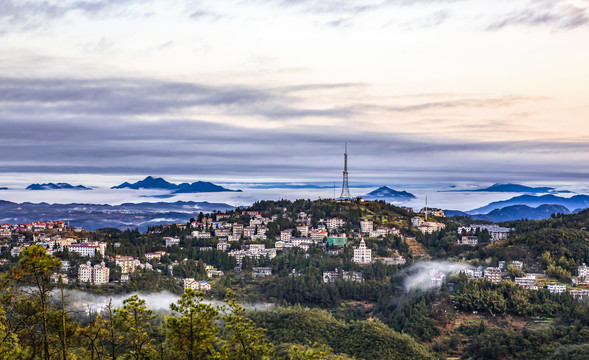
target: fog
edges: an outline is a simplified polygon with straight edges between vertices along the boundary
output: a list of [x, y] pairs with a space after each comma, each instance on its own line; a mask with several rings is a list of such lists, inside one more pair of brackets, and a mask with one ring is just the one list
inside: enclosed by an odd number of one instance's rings
[[399, 274], [399, 276], [406, 276], [404, 283], [404, 287], [406, 292], [414, 290], [420, 290], [425, 291], [439, 286], [432, 281], [431, 271], [434, 270], [445, 275], [446, 278], [452, 274], [468, 269], [473, 269], [471, 265], [463, 263], [458, 263], [443, 261], [425, 261], [416, 263]]
[[[157, 312], [169, 312], [171, 303], [177, 302], [180, 296], [164, 291], [155, 293], [135, 292], [118, 295], [111, 294], [109, 295], [100, 295], [88, 293], [78, 290], [64, 290], [66, 302], [71, 311], [82, 313], [87, 313], [89, 308], [95, 311], [102, 311], [112, 299], [112, 308], [122, 308], [124, 300], [129, 298], [134, 295], [138, 295], [141, 299], [145, 300], [147, 308]], [[252, 304], [242, 303], [241, 305], [250, 310], [262, 310], [272, 308], [274, 304], [268, 303], [260, 303]], [[209, 300], [206, 299], [202, 302], [216, 306], [222, 305], [223, 301]], [[61, 299], [57, 289], [52, 293], [54, 300]]]

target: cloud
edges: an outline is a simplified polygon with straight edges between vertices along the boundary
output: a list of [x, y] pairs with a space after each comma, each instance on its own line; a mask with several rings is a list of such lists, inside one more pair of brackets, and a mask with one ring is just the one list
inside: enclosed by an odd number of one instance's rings
[[589, 3], [584, 6], [571, 5], [570, 3], [561, 0], [550, 2], [540, 1], [538, 5], [515, 11], [500, 17], [491, 23], [487, 29], [492, 31], [514, 26], [548, 26], [555, 29], [564, 30], [570, 30], [585, 26], [589, 24]]
[[89, 16], [93, 16], [102, 15], [131, 3], [141, 1], [139, 0], [125, 0], [111, 1], [107, 0], [85, 1], [60, 1], [56, 2], [46, 1], [26, 1], [0, 0], [0, 34], [17, 31], [22, 31], [36, 29], [45, 25], [50, 21], [61, 19], [70, 13], [77, 12]]

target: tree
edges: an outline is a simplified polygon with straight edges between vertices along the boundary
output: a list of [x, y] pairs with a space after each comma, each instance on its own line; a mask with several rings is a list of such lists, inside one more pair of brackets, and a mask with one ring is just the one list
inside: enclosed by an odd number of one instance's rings
[[220, 352], [215, 359], [232, 360], [259, 360], [270, 359], [274, 352], [273, 346], [267, 340], [265, 336], [266, 330], [262, 328], [257, 327], [253, 321], [245, 316], [245, 308], [239, 305], [234, 298], [232, 293], [229, 291], [225, 302], [229, 311], [222, 317], [225, 322], [224, 333], [225, 341]]
[[6, 319], [5, 312], [2, 306], [0, 304], [0, 358], [3, 359], [10, 360], [19, 358], [20, 348], [17, 335], [10, 330]]
[[152, 310], [148, 309], [145, 304], [145, 300], [141, 299], [136, 295], [134, 295], [123, 301], [123, 308], [115, 310], [115, 321], [121, 331], [123, 339], [125, 344], [130, 347], [131, 351], [126, 357], [138, 360], [148, 358], [154, 353], [148, 332], [151, 326], [151, 322], [155, 317]]
[[61, 264], [61, 260], [47, 254], [47, 250], [42, 245], [34, 245], [23, 249], [21, 253], [21, 258], [18, 263], [13, 269], [13, 274], [14, 278], [23, 283], [34, 287], [34, 291], [41, 305], [43, 341], [43, 356], [45, 360], [49, 360], [50, 356], [49, 344], [48, 319], [48, 301], [53, 287], [50, 283], [50, 277], [53, 272], [59, 268]]
[[217, 340], [218, 327], [214, 322], [218, 317], [218, 311], [212, 306], [208, 304], [202, 303], [202, 293], [197, 293], [191, 289], [187, 289], [177, 303], [170, 304], [170, 309], [176, 314], [166, 317], [166, 327], [167, 331], [166, 335], [174, 350], [181, 354], [184, 359], [204, 359], [212, 356], [215, 344]]

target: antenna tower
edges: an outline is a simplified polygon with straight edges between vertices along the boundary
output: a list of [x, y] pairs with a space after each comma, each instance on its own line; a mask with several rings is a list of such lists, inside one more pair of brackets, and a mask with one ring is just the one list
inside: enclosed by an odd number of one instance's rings
[[344, 163], [343, 180], [342, 185], [342, 189], [340, 197], [342, 199], [352, 200], [352, 197], [349, 190], [348, 174], [347, 167], [347, 143], [345, 144]]

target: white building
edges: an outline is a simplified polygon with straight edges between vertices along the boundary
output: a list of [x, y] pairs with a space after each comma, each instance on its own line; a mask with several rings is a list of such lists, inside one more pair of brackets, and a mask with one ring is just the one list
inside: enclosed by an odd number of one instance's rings
[[497, 226], [499, 225], [475, 225], [477, 224], [466, 227], [458, 227], [458, 233], [461, 234], [464, 232], [469, 233], [474, 233], [478, 230], [480, 231], [487, 230], [489, 234], [491, 242], [507, 239], [508, 236], [511, 229]]
[[164, 237], [165, 246], [167, 247], [172, 246], [178, 246], [180, 243], [180, 239], [177, 237]]
[[331, 219], [327, 219], [326, 224], [327, 229], [332, 230], [334, 230], [342, 227], [344, 223], [343, 219], [335, 218], [329, 218]]
[[589, 266], [587, 266], [584, 262], [582, 265], [578, 267], [578, 275], [580, 278], [584, 278], [589, 279]]
[[105, 284], [109, 282], [109, 278], [110, 268], [106, 267], [104, 262], [101, 262], [101, 264], [98, 264], [93, 267], [92, 274], [92, 280], [94, 284], [98, 285]]
[[280, 241], [286, 242], [290, 242], [292, 234], [292, 230], [288, 229], [286, 230], [282, 230], [280, 234]]
[[373, 230], [373, 221], [369, 220], [361, 220], [360, 223], [360, 228], [361, 232], [366, 234], [372, 232]]
[[556, 284], [548, 284], [547, 287], [548, 291], [552, 293], [556, 293], [561, 294], [566, 291], [566, 285]]
[[371, 263], [372, 259], [372, 254], [371, 249], [367, 248], [364, 239], [362, 239], [359, 246], [358, 247], [354, 249], [354, 253], [352, 261], [356, 263], [363, 264], [367, 264]]
[[89, 243], [73, 244], [69, 244], [65, 246], [69, 252], [73, 252], [78, 253], [82, 257], [87, 257], [85, 256], [94, 257], [98, 252], [103, 256], [105, 255], [106, 247], [106, 243], [102, 242], [87, 242]]
[[189, 289], [190, 289], [197, 291], [201, 291], [205, 292], [211, 289], [211, 285], [206, 281], [198, 281], [193, 278], [187, 278], [183, 279], [183, 286], [184, 290]]
[[302, 237], [308, 237], [309, 235], [309, 227], [306, 225], [298, 225], [296, 228], [298, 232], [299, 232]]
[[85, 264], [81, 264], [78, 269], [78, 281], [81, 283], [92, 282], [92, 269], [91, 262], [89, 261]]
[[516, 285], [520, 286], [524, 288], [532, 290], [536, 290], [538, 289], [537, 284], [536, 277], [528, 274], [524, 277], [515, 277], [514, 281]]
[[501, 269], [494, 267], [487, 267], [484, 272], [484, 277], [488, 280], [494, 283], [499, 283], [501, 280]]
[[270, 276], [272, 273], [272, 268], [270, 267], [253, 267], [252, 271], [252, 275], [255, 277], [261, 277]]
[[478, 245], [478, 237], [476, 236], [463, 236], [457, 240], [457, 244], [459, 245], [463, 245], [474, 246]]

